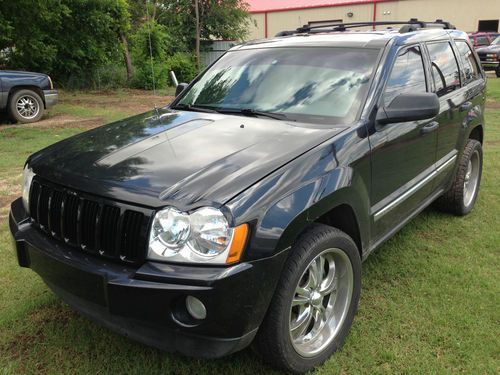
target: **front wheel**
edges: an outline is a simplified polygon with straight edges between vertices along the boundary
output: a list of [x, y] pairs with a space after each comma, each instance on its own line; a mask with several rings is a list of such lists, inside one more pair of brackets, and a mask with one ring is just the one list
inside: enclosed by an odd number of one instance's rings
[[296, 373], [306, 372], [321, 364], [338, 349], [347, 335], [357, 310], [361, 283], [361, 259], [356, 245], [348, 235], [338, 229], [316, 223], [312, 228], [303, 234], [292, 248], [265, 319], [259, 330], [256, 342], [257, 348], [266, 361], [278, 368]]
[[44, 104], [40, 95], [33, 91], [27, 89], [23, 89], [13, 93], [10, 98], [9, 103], [9, 113], [12, 120], [21, 123], [31, 123], [40, 120], [43, 114], [44, 108]]

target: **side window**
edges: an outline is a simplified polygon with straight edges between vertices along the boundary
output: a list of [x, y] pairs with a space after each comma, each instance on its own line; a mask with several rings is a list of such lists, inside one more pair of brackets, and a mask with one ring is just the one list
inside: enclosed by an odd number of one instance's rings
[[489, 39], [485, 36], [479, 36], [477, 37], [476, 38], [476, 44], [482, 46], [486, 46], [490, 44], [490, 43]]
[[432, 67], [433, 78], [435, 85], [436, 93], [438, 96], [442, 96], [460, 87], [460, 77], [458, 65], [452, 48], [449, 42], [440, 42], [436, 43], [428, 44], [428, 50], [429, 50]]
[[384, 95], [384, 105], [389, 105], [392, 100], [399, 94], [404, 93], [418, 93], [427, 91], [425, 75], [420, 47], [416, 46], [407, 49], [401, 52], [396, 59], [391, 74], [387, 83]]
[[478, 65], [475, 57], [471, 49], [468, 44], [464, 41], [457, 40], [455, 42], [459, 52], [462, 63], [463, 63], [464, 69], [463, 75], [465, 80], [464, 84], [467, 84], [471, 82], [480, 78], [480, 74]]

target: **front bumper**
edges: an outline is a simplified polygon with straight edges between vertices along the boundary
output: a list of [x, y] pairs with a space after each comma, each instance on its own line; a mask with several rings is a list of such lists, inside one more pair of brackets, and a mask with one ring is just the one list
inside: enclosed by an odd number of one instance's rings
[[44, 97], [45, 101], [45, 107], [48, 108], [58, 103], [58, 91], [56, 90], [43, 90]]
[[[30, 268], [40, 275], [47, 285], [68, 304], [93, 320], [134, 339], [166, 351], [177, 351], [185, 355], [201, 357], [218, 357], [238, 351], [250, 344], [265, 314], [275, 289], [286, 253], [282, 252], [273, 257], [227, 267], [198, 267], [148, 262], [139, 267], [114, 263], [66, 246], [50, 238], [31, 225], [25, 214], [22, 203], [20, 199], [12, 203], [9, 222], [14, 239], [20, 266]], [[185, 299], [188, 294], [198, 298], [206, 305], [207, 317], [202, 321], [196, 321], [188, 315], [185, 306]]]
[[500, 63], [499, 61], [481, 61], [481, 64], [484, 70], [495, 70], [499, 67]]

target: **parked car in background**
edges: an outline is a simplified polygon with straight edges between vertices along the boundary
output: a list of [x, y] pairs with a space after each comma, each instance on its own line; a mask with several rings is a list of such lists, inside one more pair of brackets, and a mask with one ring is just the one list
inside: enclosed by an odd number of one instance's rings
[[7, 112], [9, 116], [14, 122], [27, 123], [35, 122], [41, 119], [45, 109], [56, 104], [58, 99], [58, 92], [54, 88], [51, 78], [46, 74], [22, 71], [0, 70], [0, 111]]
[[469, 33], [468, 35], [472, 44], [475, 49], [490, 45], [493, 40], [500, 35], [499, 33], [495, 32], [476, 32], [474, 33]]
[[218, 357], [241, 350], [252, 342], [269, 363], [288, 372], [303, 373], [323, 363], [343, 344], [357, 311], [361, 287], [361, 261], [434, 201], [441, 210], [457, 215], [467, 215], [473, 208], [480, 188], [486, 79], [466, 34], [441, 21], [428, 23], [412, 20], [399, 30], [350, 31], [349, 27], [372, 27], [373, 22], [300, 28], [273, 39], [253, 41], [232, 48], [190, 84], [179, 84], [176, 99], [167, 106], [71, 137], [31, 155], [25, 164], [22, 196], [12, 203], [9, 222], [15, 241], [19, 266], [33, 268], [53, 291], [75, 309], [110, 328], [147, 344], [193, 356]]
[[500, 78], [500, 36], [498, 36], [489, 46], [483, 47], [476, 50], [481, 62], [481, 64], [484, 70], [495, 71], [496, 76]]

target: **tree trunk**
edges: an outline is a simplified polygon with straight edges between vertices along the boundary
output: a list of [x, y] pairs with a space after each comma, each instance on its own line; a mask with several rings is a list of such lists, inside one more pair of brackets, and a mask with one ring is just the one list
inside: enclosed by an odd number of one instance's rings
[[124, 33], [120, 30], [120, 38], [123, 46], [125, 65], [126, 65], [127, 77], [127, 81], [130, 82], [132, 78], [134, 73], [129, 50], [128, 46], [128, 42], [126, 37]]
[[199, 71], [201, 66], [200, 61], [200, 23], [199, 8], [199, 4], [198, 0], [195, 0], [195, 6], [196, 26], [196, 48], [195, 46], [196, 53], [196, 57], [197, 67]]

